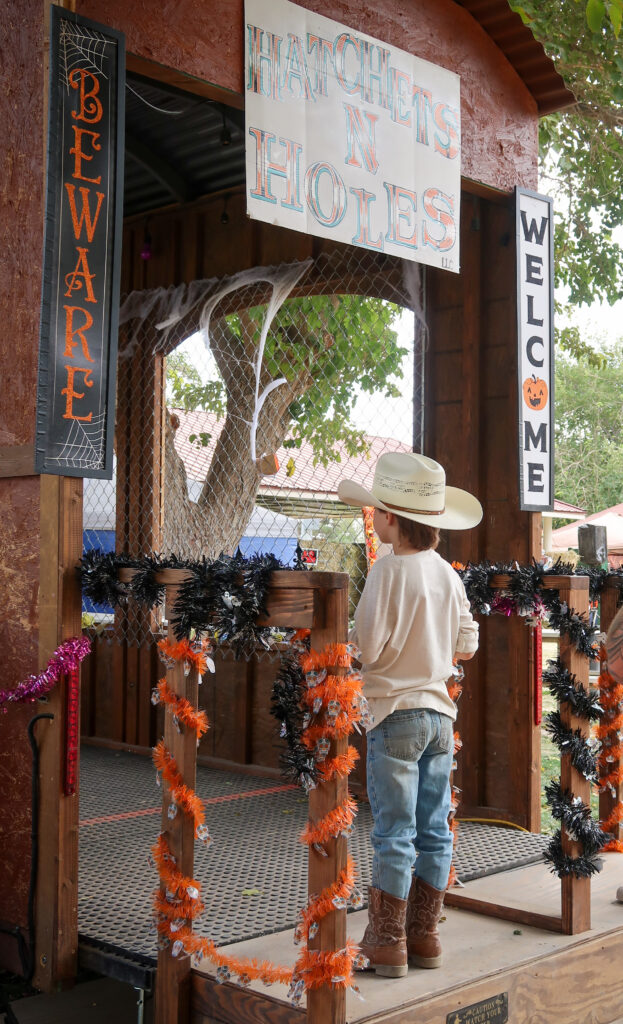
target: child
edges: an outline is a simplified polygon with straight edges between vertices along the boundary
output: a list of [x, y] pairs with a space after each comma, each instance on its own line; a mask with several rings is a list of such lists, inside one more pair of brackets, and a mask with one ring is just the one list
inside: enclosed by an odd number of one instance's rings
[[351, 637], [361, 650], [364, 690], [375, 720], [368, 733], [367, 786], [374, 821], [372, 885], [369, 890], [369, 919], [361, 949], [379, 975], [394, 977], [406, 975], [409, 962], [428, 969], [441, 965], [441, 951], [437, 929], [452, 858], [452, 839], [448, 824], [455, 707], [447, 693], [446, 682], [452, 672], [452, 658], [470, 659], [478, 648], [478, 633], [460, 576], [436, 552], [440, 528], [467, 529], [480, 523], [483, 508], [475, 497], [457, 488], [446, 487], [444, 468], [432, 459], [416, 453], [390, 453], [378, 458], [371, 492], [353, 481], [341, 481], [337, 495], [346, 504], [375, 507], [374, 528], [382, 543], [392, 543], [393, 553], [378, 560], [371, 569], [355, 614], [355, 627]]

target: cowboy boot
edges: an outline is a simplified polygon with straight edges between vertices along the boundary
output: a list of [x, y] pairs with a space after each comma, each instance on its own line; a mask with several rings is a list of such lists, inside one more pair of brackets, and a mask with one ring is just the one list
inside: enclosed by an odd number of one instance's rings
[[408, 968], [405, 927], [407, 901], [370, 886], [368, 890], [368, 913], [369, 921], [360, 945], [362, 954], [370, 961], [369, 967], [383, 977], [401, 977], [407, 974]]
[[443, 908], [444, 891], [437, 889], [414, 875], [409, 893], [406, 920], [408, 962], [414, 965], [425, 968], [438, 968], [442, 961], [442, 953], [437, 926]]

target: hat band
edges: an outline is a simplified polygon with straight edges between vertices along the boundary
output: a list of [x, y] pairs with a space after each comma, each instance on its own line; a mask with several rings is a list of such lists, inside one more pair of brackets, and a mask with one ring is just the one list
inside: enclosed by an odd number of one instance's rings
[[384, 505], [395, 511], [435, 516], [445, 514], [445, 506], [442, 510], [436, 511], [426, 510], [422, 510], [410, 507], [405, 507], [392, 504], [382, 499]]

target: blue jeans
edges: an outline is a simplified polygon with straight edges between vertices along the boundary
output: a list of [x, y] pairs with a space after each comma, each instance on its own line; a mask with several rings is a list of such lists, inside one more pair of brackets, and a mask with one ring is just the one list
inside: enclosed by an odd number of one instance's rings
[[373, 850], [372, 886], [403, 899], [408, 896], [415, 862], [415, 874], [438, 890], [446, 889], [452, 858], [452, 838], [448, 824], [451, 797], [450, 778], [454, 745], [452, 720], [448, 716], [433, 710], [420, 708], [396, 711], [367, 733], [367, 788], [374, 821], [371, 838]]

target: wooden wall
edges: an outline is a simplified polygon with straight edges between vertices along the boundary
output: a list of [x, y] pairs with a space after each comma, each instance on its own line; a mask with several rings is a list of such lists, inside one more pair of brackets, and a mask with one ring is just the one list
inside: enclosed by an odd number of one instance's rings
[[[363, 6], [358, 0], [303, 0], [301, 5], [461, 75], [462, 172], [465, 178], [502, 190], [511, 190], [515, 184], [537, 188], [538, 126], [536, 103], [510, 63], [468, 11], [451, 0], [383, 0]], [[76, 12], [125, 32], [130, 67], [157, 78], [165, 76], [179, 87], [206, 91], [206, 84], [212, 84], [212, 96], [243, 108], [244, 42], [243, 0], [178, 0], [163, 7], [150, 2], [130, 3], [125, 0], [76, 0]]]
[[[432, 271], [427, 276], [427, 308], [430, 337], [426, 373], [425, 451], [446, 466], [448, 482], [476, 493], [484, 507], [483, 523], [473, 531], [444, 534], [441, 553], [452, 561], [515, 560], [526, 563], [541, 550], [537, 531], [541, 517], [518, 511], [518, 437], [514, 212], [512, 199], [488, 200], [463, 195], [461, 276]], [[463, 740], [457, 783], [462, 789], [462, 814], [502, 818], [535, 829], [540, 821], [540, 731], [534, 727], [532, 652], [532, 634], [519, 617], [481, 617], [481, 648], [475, 659], [466, 665], [466, 685], [460, 706], [459, 727]]]
[[[220, 650], [215, 653], [216, 673], [206, 674], [199, 689], [199, 707], [206, 712], [210, 725], [208, 732], [202, 737], [198, 751], [199, 763], [210, 766], [281, 778], [280, 756], [285, 744], [279, 737], [279, 724], [270, 713], [272, 686], [279, 667], [279, 656], [264, 653], [249, 661], [236, 661], [230, 651]], [[148, 755], [163, 732], [163, 711], [151, 704], [151, 690], [165, 673], [154, 643], [139, 648], [107, 642], [105, 638], [94, 638], [93, 653], [83, 662], [82, 673], [81, 733], [83, 742], [108, 748], [133, 749]], [[365, 765], [363, 761], [351, 778], [356, 792], [364, 789]], [[362, 743], [356, 736], [353, 741], [363, 754]]]

